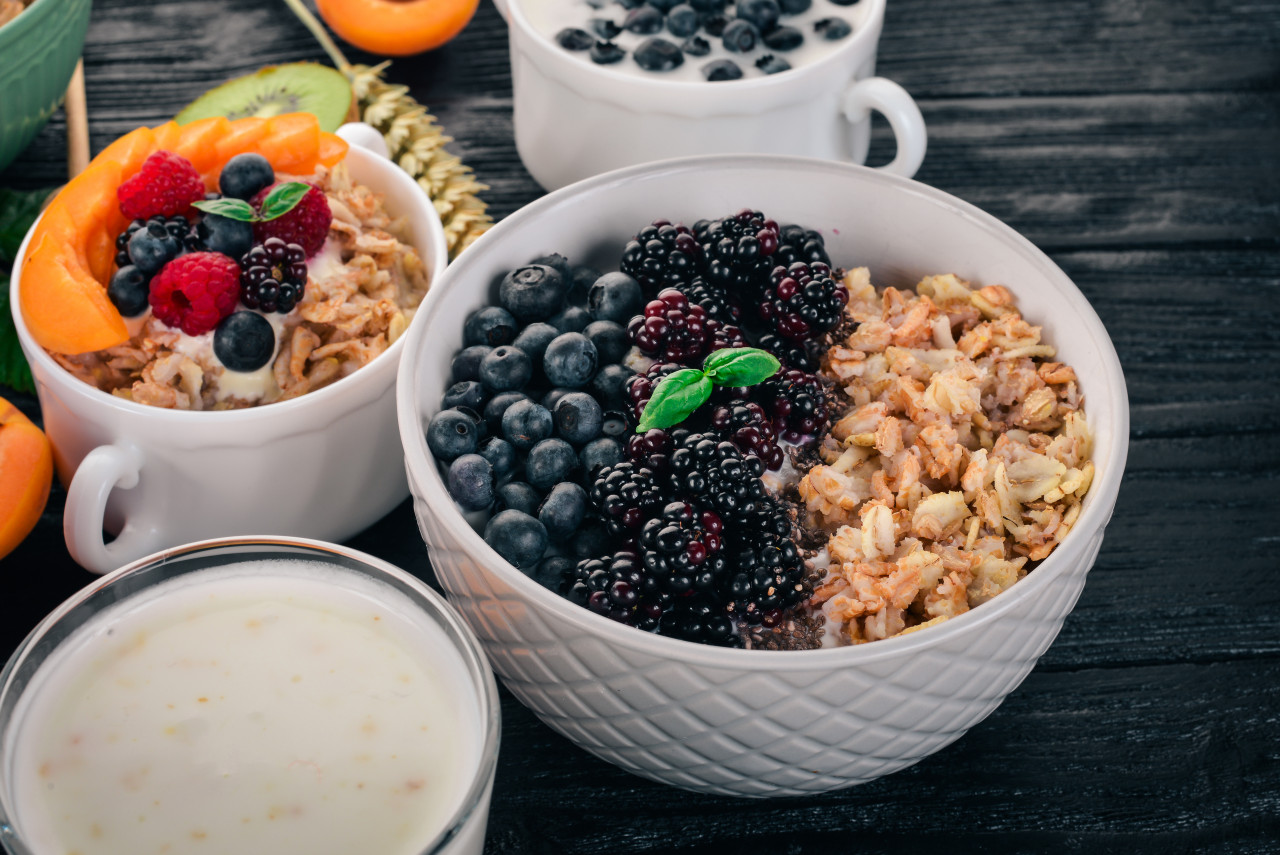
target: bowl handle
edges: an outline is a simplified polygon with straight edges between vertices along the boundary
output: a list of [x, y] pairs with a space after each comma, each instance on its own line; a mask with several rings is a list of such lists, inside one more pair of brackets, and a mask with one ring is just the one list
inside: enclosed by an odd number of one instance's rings
[[131, 489], [137, 486], [143, 463], [143, 453], [134, 446], [105, 445], [94, 449], [81, 462], [70, 484], [64, 510], [64, 536], [71, 556], [79, 564], [94, 573], [104, 574], [161, 548], [159, 529], [154, 525], [139, 525], [133, 520], [127, 520], [118, 537], [108, 545], [102, 535], [108, 497], [114, 488]]
[[375, 127], [363, 122], [352, 122], [341, 125], [335, 133], [349, 144], [365, 149], [384, 159], [389, 159], [389, 151], [384, 137]]
[[927, 135], [922, 114], [911, 96], [901, 86], [886, 78], [872, 77], [856, 81], [846, 92], [842, 104], [845, 117], [851, 124], [868, 120], [872, 109], [883, 114], [889, 122], [896, 139], [897, 151], [893, 161], [878, 168], [890, 173], [909, 178], [913, 176], [921, 165], [926, 151]]

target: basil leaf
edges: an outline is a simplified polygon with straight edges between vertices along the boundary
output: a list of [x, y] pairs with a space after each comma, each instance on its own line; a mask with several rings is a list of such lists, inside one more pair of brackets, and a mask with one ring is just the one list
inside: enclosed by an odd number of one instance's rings
[[7, 189], [0, 189], [0, 264], [11, 265], [16, 259], [17, 251], [28, 230], [39, 214], [43, 204], [53, 191], [46, 189], [30, 191], [15, 191]]
[[295, 207], [308, 192], [312, 189], [311, 185], [300, 182], [285, 182], [272, 189], [263, 201], [260, 213], [260, 221], [266, 221], [273, 220], [287, 213]]
[[769, 352], [756, 348], [727, 348], [715, 351], [705, 359], [703, 369], [705, 374], [715, 385], [725, 387], [741, 387], [754, 385], [774, 375], [781, 367], [779, 360]]
[[712, 382], [698, 369], [687, 368], [675, 372], [661, 380], [642, 413], [636, 432], [641, 433], [654, 428], [667, 428], [679, 423], [709, 399], [712, 389]]
[[9, 308], [9, 288], [10, 280], [7, 273], [0, 272], [0, 386], [6, 386], [20, 392], [35, 393], [35, 388], [29, 366], [19, 344], [16, 331]]
[[208, 213], [243, 222], [254, 222], [258, 220], [255, 210], [249, 203], [243, 200], [232, 198], [223, 198], [215, 200], [204, 200], [193, 202], [192, 206]]

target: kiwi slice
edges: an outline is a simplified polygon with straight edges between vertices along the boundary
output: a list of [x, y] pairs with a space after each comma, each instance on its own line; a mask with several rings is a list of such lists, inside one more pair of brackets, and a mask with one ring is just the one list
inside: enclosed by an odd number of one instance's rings
[[317, 116], [321, 130], [332, 132], [348, 119], [353, 99], [349, 82], [343, 74], [329, 67], [315, 63], [301, 62], [266, 67], [256, 72], [233, 79], [207, 92], [185, 107], [174, 119], [181, 125], [200, 119], [219, 116], [235, 119], [250, 117], [268, 117], [293, 112], [309, 112]]

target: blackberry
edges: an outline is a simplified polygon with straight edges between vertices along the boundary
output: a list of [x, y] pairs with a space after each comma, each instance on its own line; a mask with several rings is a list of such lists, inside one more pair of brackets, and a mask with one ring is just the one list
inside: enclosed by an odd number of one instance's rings
[[129, 224], [126, 229], [117, 236], [115, 243], [116, 250], [115, 261], [118, 268], [132, 264], [127, 251], [128, 242], [135, 232], [144, 227], [148, 222], [142, 219], [134, 219]]
[[729, 521], [753, 526], [757, 517], [772, 512], [774, 505], [765, 492], [761, 476], [764, 471], [764, 462], [756, 455], [744, 454], [731, 442], [714, 433], [682, 433], [675, 437], [675, 446], [670, 455], [670, 472], [667, 477], [672, 493], [685, 496], [716, 512]]
[[756, 211], [744, 210], [731, 217], [695, 223], [694, 234], [702, 248], [707, 267], [706, 277], [709, 282], [727, 290], [730, 294], [753, 298], [764, 289], [773, 266], [772, 256], [778, 247], [779, 234], [777, 224]]
[[710, 597], [690, 597], [677, 600], [671, 609], [663, 615], [659, 628], [659, 634], [692, 642], [725, 647], [743, 647], [743, 642], [733, 617], [727, 608]]
[[666, 593], [678, 599], [695, 591], [707, 594], [714, 593], [716, 578], [728, 572], [721, 557], [723, 524], [717, 513], [701, 510], [688, 502], [674, 501], [664, 506], [660, 515], [645, 522], [638, 540], [639, 553], [646, 578], [643, 593]]
[[658, 473], [666, 471], [669, 465], [669, 456], [674, 444], [669, 431], [653, 428], [643, 434], [633, 434], [627, 439], [626, 454], [629, 459]]
[[830, 269], [826, 264], [797, 262], [785, 267], [776, 266], [770, 275], [768, 289], [758, 307], [758, 314], [780, 335], [794, 341], [804, 341], [812, 335], [830, 331], [839, 323], [843, 310], [849, 299], [847, 289], [832, 278]]
[[643, 566], [637, 552], [623, 550], [604, 558], [590, 558], [582, 560], [565, 573], [561, 581], [561, 592], [567, 599], [596, 613], [631, 626], [650, 631], [656, 629], [662, 616], [664, 607], [670, 600], [669, 595], [642, 595], [645, 579]]
[[792, 263], [801, 262], [812, 264], [819, 263], [832, 267], [832, 262], [826, 250], [823, 237], [819, 232], [805, 229], [803, 226], [792, 224], [780, 228], [779, 246], [774, 255], [775, 264], [789, 267]]
[[647, 519], [669, 500], [655, 473], [648, 468], [629, 461], [623, 461], [599, 471], [591, 486], [589, 497], [593, 508], [601, 517], [611, 535], [621, 538], [634, 536]]
[[140, 229], [154, 223], [162, 226], [186, 251], [196, 251], [202, 248], [192, 245], [192, 227], [185, 217], [178, 215], [168, 217], [157, 215], [146, 220], [134, 219], [117, 237], [115, 242], [117, 267], [123, 267], [132, 263], [128, 253], [129, 239]]
[[741, 316], [741, 310], [730, 298], [729, 294], [722, 288], [710, 284], [700, 275], [689, 280], [676, 283], [672, 285], [684, 295], [690, 304], [696, 305], [702, 308], [708, 319], [715, 320], [725, 324], [737, 324]]
[[829, 421], [827, 389], [816, 375], [793, 369], [782, 371], [755, 387], [754, 393], [772, 420], [775, 431], [788, 442], [802, 442], [821, 433]]
[[685, 296], [675, 289], [665, 289], [646, 305], [642, 315], [632, 318], [627, 328], [630, 341], [645, 354], [669, 362], [691, 364], [704, 355], [707, 336], [705, 326], [706, 314], [699, 306], [691, 305]]
[[652, 364], [645, 373], [633, 376], [627, 381], [626, 394], [635, 418], [639, 419], [658, 384], [663, 378], [686, 367], [677, 363], [660, 361]]
[[269, 312], [289, 313], [303, 296], [307, 280], [306, 252], [302, 246], [284, 241], [278, 238], [267, 238], [264, 242], [250, 250], [241, 260], [241, 301], [249, 308]]
[[725, 571], [717, 578], [717, 586], [731, 614], [751, 624], [774, 626], [780, 621], [785, 610], [801, 601], [805, 595], [803, 584], [804, 562], [790, 535], [790, 520], [779, 510], [756, 525], [736, 527], [724, 549], [726, 554]]
[[645, 227], [624, 247], [619, 270], [634, 278], [651, 294], [662, 288], [689, 281], [699, 274], [703, 267], [702, 250], [690, 229], [682, 224], [673, 224], [665, 220], [658, 220]]
[[769, 470], [778, 471], [785, 459], [784, 451], [777, 443], [777, 437], [774, 427], [764, 409], [757, 403], [741, 400], [735, 400], [714, 410], [711, 419], [711, 425], [718, 434], [731, 442], [744, 454], [752, 454], [760, 458]]
[[808, 372], [815, 372], [819, 367], [819, 361], [809, 350], [807, 342], [796, 342], [773, 333], [765, 333], [758, 337], [757, 346], [771, 353], [779, 359], [785, 368], [793, 368]]

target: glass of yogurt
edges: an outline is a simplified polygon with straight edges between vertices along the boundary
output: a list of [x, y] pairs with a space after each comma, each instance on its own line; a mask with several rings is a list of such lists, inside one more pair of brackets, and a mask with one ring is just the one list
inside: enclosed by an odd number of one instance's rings
[[0, 671], [0, 844], [11, 855], [134, 855], [145, 852], [277, 855], [281, 852], [476, 855], [482, 850], [499, 740], [499, 712], [493, 675], [472, 633], [438, 594], [405, 572], [362, 553], [314, 541], [278, 538], [237, 538], [198, 543], [159, 553], [108, 575], [69, 599], [37, 626]]

